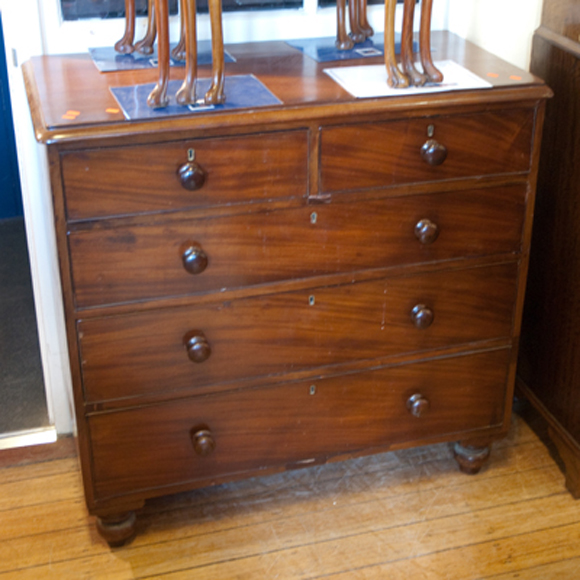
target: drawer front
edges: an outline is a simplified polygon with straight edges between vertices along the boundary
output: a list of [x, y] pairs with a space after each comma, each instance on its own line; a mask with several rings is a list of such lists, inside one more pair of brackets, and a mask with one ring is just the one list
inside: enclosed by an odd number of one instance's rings
[[[306, 464], [338, 454], [449, 435], [458, 440], [463, 432], [500, 424], [503, 419], [505, 392], [510, 349], [400, 366], [316, 381], [239, 391], [94, 416], [89, 419], [96, 497], [102, 498], [198, 480], [206, 484], [210, 479], [270, 468]], [[406, 405], [414, 394], [429, 406], [420, 417], [413, 416]], [[201, 431], [206, 431], [204, 444], [200, 444]], [[198, 441], [198, 452], [194, 450], [193, 440]], [[197, 453], [210, 452], [206, 457]]]
[[78, 325], [86, 400], [92, 402], [209, 385], [330, 365], [510, 336], [512, 329], [512, 314], [516, 291], [517, 264], [511, 263], [490, 267], [440, 272], [372, 281], [236, 300], [202, 308], [180, 308], [82, 321]]
[[[384, 187], [399, 184], [471, 177], [475, 176], [528, 171], [530, 166], [534, 113], [530, 108], [505, 111], [443, 117], [344, 126], [322, 130], [321, 153], [321, 190], [327, 192]], [[448, 157], [439, 165], [431, 165], [422, 158], [421, 149], [429, 138], [428, 131], [430, 124], [433, 128], [433, 139], [446, 148]]]
[[[525, 185], [500, 188], [391, 198], [361, 203], [319, 205], [301, 208], [157, 225], [72, 232], [69, 237], [75, 298], [79, 308], [235, 288], [296, 278], [499, 253], [519, 252], [525, 203]], [[415, 229], [420, 220], [428, 220], [437, 226], [439, 235], [433, 243], [424, 243], [416, 236]], [[192, 267], [202, 256], [199, 269]]]
[[[306, 130], [241, 137], [193, 140], [176, 143], [101, 149], [83, 152], [66, 153], [62, 157], [64, 185], [68, 220], [74, 220], [152, 212], [169, 211], [195, 207], [307, 195], [308, 144]], [[188, 162], [188, 152], [191, 148], [195, 153], [195, 159], [205, 174], [201, 188], [191, 191], [182, 185], [177, 171]]]

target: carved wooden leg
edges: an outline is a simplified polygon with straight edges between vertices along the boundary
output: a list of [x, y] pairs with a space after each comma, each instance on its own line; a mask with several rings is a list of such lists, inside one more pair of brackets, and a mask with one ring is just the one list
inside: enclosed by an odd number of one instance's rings
[[359, 2], [359, 27], [361, 31], [362, 31], [366, 38], [373, 37], [374, 31], [368, 21], [367, 14], [367, 0], [354, 0]]
[[335, 43], [336, 48], [339, 50], [348, 50], [353, 49], [354, 43], [350, 36], [347, 34], [346, 27], [346, 0], [337, 0], [337, 37]]
[[167, 0], [155, 0], [155, 11], [157, 16], [158, 26], [158, 72], [159, 76], [157, 84], [147, 99], [147, 104], [153, 108], [162, 108], [167, 106], [168, 102], [167, 91], [167, 87], [169, 79], [169, 31], [168, 4]]
[[225, 102], [225, 95], [224, 88], [225, 78], [224, 52], [222, 22], [222, 9], [221, 0], [208, 0], [211, 26], [212, 46], [213, 76], [211, 88], [207, 92], [204, 99], [206, 104], [219, 104]]
[[154, 45], [157, 33], [155, 13], [155, 0], [149, 0], [148, 7], [148, 21], [146, 33], [143, 39], [136, 43], [135, 43], [134, 47], [136, 51], [142, 54], [149, 55], [153, 53]]
[[384, 43], [384, 55], [387, 74], [387, 82], [390, 87], [397, 88], [404, 88], [409, 86], [409, 79], [399, 69], [397, 65], [395, 53], [395, 18], [396, 0], [385, 0], [385, 20]]
[[490, 453], [490, 445], [470, 444], [467, 442], [457, 442], [454, 446], [454, 455], [461, 471], [467, 474], [477, 474], [481, 469], [483, 465], [489, 457]]
[[136, 13], [135, 4], [135, 0], [125, 0], [125, 31], [123, 36], [114, 46], [116, 51], [123, 54], [131, 54], [134, 50], [133, 41], [134, 43], [135, 29], [135, 19]]
[[420, 39], [420, 51], [421, 61], [424, 72], [427, 76], [429, 82], [439, 83], [443, 81], [443, 75], [433, 64], [431, 52], [431, 24], [432, 4], [433, 0], [423, 0], [421, 10]]
[[401, 62], [403, 70], [410, 80], [411, 84], [418, 86], [424, 85], [427, 81], [427, 77], [418, 71], [414, 65], [413, 50], [413, 29], [415, 5], [415, 0], [404, 0], [403, 27], [401, 45]]
[[98, 516], [96, 520], [97, 528], [98, 532], [107, 542], [112, 547], [118, 547], [124, 545], [135, 536], [136, 526], [136, 516], [134, 511], [112, 515]]
[[183, 83], [176, 95], [176, 101], [182, 105], [193, 105], [196, 101], [197, 58], [196, 14], [196, 0], [185, 0], [182, 4], [182, 12], [184, 16], [185, 26], [185, 35], [186, 57], [185, 78]]
[[367, 39], [360, 27], [360, 4], [359, 0], [348, 0], [349, 14], [350, 31], [350, 36], [355, 44], [363, 42]]
[[171, 52], [171, 56], [176, 60], [181, 61], [186, 60], [186, 37], [185, 22], [186, 22], [184, 5], [186, 4], [188, 0], [180, 0], [180, 38], [177, 45]]

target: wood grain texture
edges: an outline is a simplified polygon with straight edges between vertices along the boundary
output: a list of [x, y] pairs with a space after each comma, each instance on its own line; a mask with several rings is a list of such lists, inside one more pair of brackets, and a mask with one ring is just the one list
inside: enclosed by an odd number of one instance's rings
[[[272, 123], [287, 122], [302, 123], [323, 117], [334, 120], [346, 103], [353, 114], [388, 115], [394, 110], [433, 113], [433, 105], [474, 105], [490, 107], [507, 99], [535, 100], [549, 97], [550, 91], [536, 77], [519, 69], [448, 32], [433, 33], [433, 47], [440, 59], [451, 58], [487, 80], [500, 91], [472, 91], [435, 95], [430, 99], [402, 97], [391, 99], [354, 99], [327, 75], [322, 72], [328, 63], [319, 63], [283, 42], [254, 43], [228, 46], [228, 50], [236, 59], [236, 63], [226, 63], [226, 74], [255, 74], [287, 107], [268, 107], [206, 115], [181, 116], [163, 120], [127, 122], [121, 112], [109, 112], [119, 108], [109, 88], [156, 82], [156, 70], [128, 71], [100, 75], [87, 55], [74, 55], [55, 58], [34, 58], [23, 67], [38, 139], [75, 147], [76, 139], [111, 137], [125, 138], [129, 135], [143, 142], [147, 141], [146, 134], [162, 129], [173, 138], [191, 138], [192, 130], [199, 136], [209, 130], [246, 127], [251, 125], [271, 128]], [[82, 112], [74, 121], [62, 117], [70, 109]], [[365, 60], [369, 64], [382, 64], [381, 56]], [[200, 67], [200, 76], [210, 76], [210, 67]], [[348, 60], [335, 66], [350, 66]], [[181, 71], [174, 71], [173, 75], [182, 75]], [[83, 78], [82, 84], [75, 81], [79, 78]], [[522, 80], [513, 80], [514, 74]]]
[[555, 33], [566, 37], [575, 42], [580, 41], [580, 3], [576, 0], [544, 0], [543, 4], [542, 19], [542, 25]]
[[[578, 394], [580, 343], [577, 331], [580, 288], [580, 203], [580, 171], [576, 160], [580, 147], [580, 108], [577, 97], [580, 86], [580, 56], [568, 50], [568, 40], [557, 36], [545, 38], [541, 30], [534, 40], [531, 67], [539, 74], [543, 74], [554, 89], [555, 98], [547, 107], [530, 262], [530, 270], [522, 330], [522, 344], [518, 370], [521, 379], [533, 395], [531, 399], [552, 423], [558, 441], [567, 441], [561, 452], [567, 463], [569, 487], [574, 495], [580, 495], [580, 485], [578, 481], [580, 432], [580, 398]], [[571, 8], [565, 12], [557, 12], [561, 26], [566, 27], [576, 13]], [[570, 2], [551, 3], [563, 8], [570, 6]]]
[[[413, 352], [500, 338], [509, 338], [512, 330], [517, 265], [513, 263], [493, 267], [431, 273], [406, 277], [398, 277], [292, 293], [285, 293], [221, 303], [202, 308], [169, 309], [139, 314], [81, 321], [78, 326], [86, 401], [93, 402], [151, 394], [166, 390], [176, 391], [234, 381], [238, 378], [275, 375], [286, 372]], [[194, 328], [204, 333], [211, 348], [211, 354], [205, 362], [194, 364], [187, 355], [183, 338]], [[425, 303], [434, 311], [434, 321], [428, 329], [416, 329], [411, 316], [414, 305]]]
[[[72, 232], [69, 238], [76, 303], [78, 307], [84, 307], [228, 289], [296, 278], [361, 270], [519, 251], [525, 199], [525, 186], [512, 186], [491, 189], [394, 198], [347, 204], [338, 203], [303, 207], [296, 209], [242, 214], [220, 218], [167, 223], [160, 225], [106, 229]], [[184, 270], [182, 258], [184, 250], [192, 241], [201, 246], [208, 258], [208, 266], [202, 274], [192, 276]], [[441, 233], [433, 244], [421, 244], [415, 234], [415, 226], [421, 219], [429, 219], [437, 224]]]
[[240, 482], [150, 501], [140, 517], [141, 529], [148, 531], [122, 550], [110, 550], [98, 536], [83, 504], [81, 486], [61, 486], [68, 502], [45, 497], [41, 490], [53, 484], [46, 478], [56, 471], [67, 472], [80, 481], [75, 461], [63, 460], [0, 470], [0, 490], [5, 498], [4, 481], [37, 480], [37, 490], [20, 494], [5, 505], [1, 513], [0, 571], [5, 578], [70, 580], [85, 576], [97, 579], [176, 578], [253, 578], [315, 579], [331, 574], [340, 579], [385, 578], [385, 570], [397, 577], [455, 578], [462, 580], [486, 578], [540, 580], [577, 577], [580, 566], [577, 507], [565, 491], [562, 475], [544, 445], [524, 422], [516, 416], [508, 438], [494, 448], [494, 461], [475, 479], [458, 472], [445, 444], [388, 453]]
[[[317, 63], [279, 42], [236, 47], [233, 71], [253, 73], [284, 101], [282, 105], [235, 111], [213, 111], [172, 119], [128, 122], [98, 109], [108, 104], [110, 84], [129, 85], [150, 73], [99, 75], [80, 57], [36, 58], [25, 74], [37, 137], [48, 143], [86, 500], [104, 538], [115, 543], [134, 532], [133, 513], [150, 497], [351, 456], [448, 440], [478, 447], [505, 435], [509, 421], [521, 307], [543, 105], [551, 91], [540, 81], [446, 34], [439, 36], [440, 56], [451, 54], [478, 75], [497, 78], [492, 89], [393, 99], [354, 99], [334, 83]], [[312, 575], [344, 573], [330, 561], [347, 550], [354, 511], [345, 515], [340, 537], [329, 536], [317, 546], [323, 568], [312, 567]], [[285, 570], [302, 570], [304, 546], [298, 519], [288, 526], [295, 542]], [[195, 576], [219, 578], [233, 574], [235, 555], [221, 571], [210, 560]], [[277, 558], [267, 554], [265, 569], [239, 569], [240, 577], [270, 577]], [[82, 98], [77, 122], [66, 124], [59, 111]], [[140, 575], [190, 573], [191, 567], [155, 567]], [[361, 554], [370, 554], [376, 534], [363, 531]], [[114, 579], [119, 573], [111, 562], [91, 562]], [[399, 550], [404, 543], [382, 528], [378, 534]], [[188, 548], [180, 544], [170, 559], [178, 563]], [[83, 78], [64, 92], [57, 82]], [[250, 533], [229, 554], [254, 540]], [[368, 565], [384, 565], [372, 555]], [[259, 553], [252, 547], [248, 563]]]
[[[534, 117], [532, 111], [523, 108], [492, 113], [480, 113], [473, 115], [459, 115], [382, 123], [357, 124], [323, 129], [321, 141], [321, 191], [326, 192], [378, 187], [395, 184], [462, 178], [478, 175], [517, 172], [528, 172], [530, 165], [530, 151]], [[420, 157], [421, 148], [431, 135], [447, 148], [448, 154], [444, 163], [436, 167], [430, 166]], [[433, 135], [428, 134], [429, 125], [433, 125]]]
[[[177, 143], [161, 143], [120, 149], [116, 147], [66, 153], [62, 160], [68, 219], [73, 220], [153, 212], [182, 210], [187, 208], [281, 198], [305, 196], [307, 192], [307, 133], [302, 131], [229, 138], [181, 141]], [[178, 180], [178, 169], [188, 161], [190, 149], [194, 151], [196, 161], [206, 172], [206, 182], [197, 192], [187, 191]], [[276, 172], [269, 171], [272, 166], [277, 168]]]
[[541, 171], [538, 186], [537, 205], [530, 261], [530, 273], [524, 322], [522, 376], [531, 389], [540, 393], [544, 403], [576, 440], [580, 442], [580, 400], [576, 395], [579, 373], [580, 340], [576, 340], [578, 316], [578, 297], [580, 293], [580, 203], [580, 171], [574, 153], [580, 150], [580, 128], [577, 123], [580, 107], [576, 95], [580, 87], [580, 64], [578, 60], [537, 38], [533, 66], [545, 72], [552, 82], [557, 93], [547, 112]]

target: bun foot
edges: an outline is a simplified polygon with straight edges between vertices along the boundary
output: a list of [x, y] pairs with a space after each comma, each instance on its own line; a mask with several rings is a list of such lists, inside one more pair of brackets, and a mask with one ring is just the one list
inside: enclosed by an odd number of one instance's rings
[[124, 545], [134, 538], [136, 530], [136, 516], [134, 510], [130, 512], [97, 517], [96, 521], [97, 529], [100, 535], [106, 540], [110, 547], [120, 547]]
[[471, 475], [477, 474], [481, 469], [484, 464], [489, 457], [490, 453], [490, 446], [477, 446], [463, 445], [458, 441], [454, 446], [454, 456], [462, 472]]

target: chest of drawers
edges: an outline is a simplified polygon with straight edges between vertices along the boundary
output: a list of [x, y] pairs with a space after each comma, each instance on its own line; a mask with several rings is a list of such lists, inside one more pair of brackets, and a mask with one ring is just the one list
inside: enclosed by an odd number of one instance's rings
[[[489, 89], [424, 96], [355, 101], [322, 72], [323, 67], [280, 42], [230, 48], [237, 59], [232, 71], [257, 75], [285, 104], [262, 109], [206, 113], [164, 120], [127, 122], [116, 112], [108, 87], [145, 81], [147, 72], [99, 75], [87, 59], [52, 56], [26, 64], [25, 74], [37, 136], [48, 145], [82, 468], [89, 511], [97, 516], [100, 531], [110, 544], [124, 543], [134, 532], [135, 512], [150, 497], [365, 453], [450, 440], [462, 470], [477, 473], [487, 456], [491, 442], [506, 433], [509, 422], [544, 103], [551, 91], [540, 81], [447, 34], [434, 35], [442, 57], [454, 57], [481, 77], [492, 71], [495, 85]], [[61, 119], [68, 108], [82, 111], [76, 120]]]

